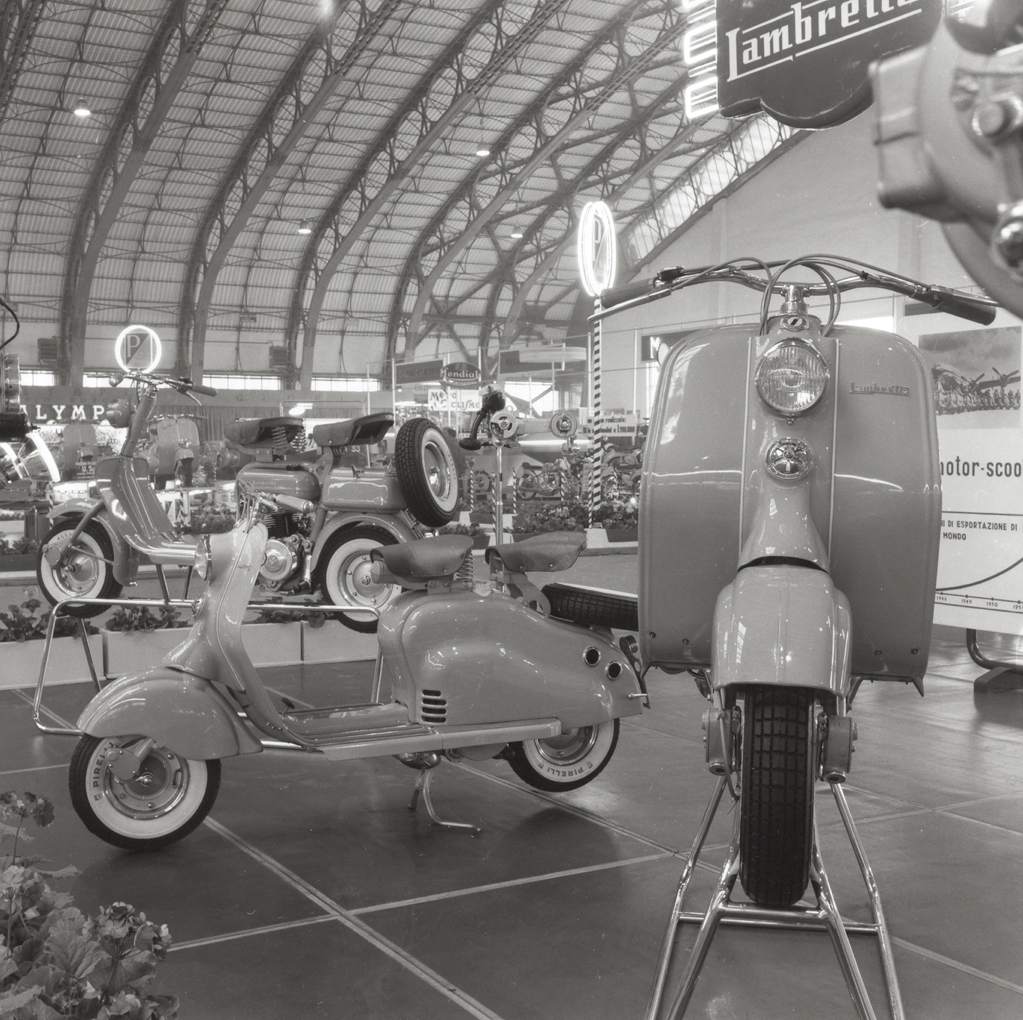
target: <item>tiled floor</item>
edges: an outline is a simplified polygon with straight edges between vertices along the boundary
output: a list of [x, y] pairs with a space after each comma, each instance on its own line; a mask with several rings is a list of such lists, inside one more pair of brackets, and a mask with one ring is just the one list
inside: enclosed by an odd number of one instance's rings
[[[440, 812], [484, 825], [478, 839], [440, 830], [406, 810], [415, 775], [391, 758], [340, 764], [306, 756], [268, 754], [225, 762], [223, 787], [209, 822], [167, 851], [142, 855], [119, 852], [92, 837], [74, 816], [65, 787], [72, 740], [35, 735], [25, 694], [0, 691], [0, 787], [44, 792], [58, 803], [58, 823], [38, 835], [32, 851], [82, 869], [71, 890], [83, 908], [123, 898], [170, 925], [176, 946], [160, 970], [159, 988], [179, 995], [185, 1020], [261, 1018], [639, 1020], [653, 980], [656, 953], [685, 854], [714, 781], [704, 769], [700, 722], [703, 704], [688, 679], [654, 675], [652, 711], [624, 723], [616, 758], [594, 783], [567, 795], [545, 795], [524, 787], [501, 761], [440, 768], [433, 792]], [[884, 896], [907, 1017], [922, 1020], [1023, 1017], [1023, 692], [976, 695], [970, 680], [981, 672], [969, 659], [958, 631], [936, 634], [925, 700], [908, 687], [876, 684], [861, 691], [857, 705], [859, 739], [847, 793]], [[842, 1018], [855, 1016], [826, 935], [722, 929], [713, 944], [687, 1016], [724, 1018]], [[850, 917], [866, 919], [865, 899], [833, 803], [820, 789], [821, 846], [839, 902]], [[347, 664], [334, 675], [277, 668], [270, 681], [293, 698], [323, 704], [340, 688], [348, 695], [368, 685], [368, 665]], [[607, 556], [581, 560], [572, 580], [634, 590], [635, 557]], [[873, 940], [858, 937], [854, 944], [880, 1015], [884, 1016], [883, 986]], [[55, 713], [72, 719], [86, 694], [78, 687], [60, 687], [47, 696]], [[724, 812], [712, 831], [707, 862], [719, 862], [729, 822]], [[698, 869], [693, 900], [705, 902], [715, 875], [710, 866]], [[683, 960], [695, 932], [686, 925], [679, 935]], [[989, 638], [988, 655], [1006, 651]]]

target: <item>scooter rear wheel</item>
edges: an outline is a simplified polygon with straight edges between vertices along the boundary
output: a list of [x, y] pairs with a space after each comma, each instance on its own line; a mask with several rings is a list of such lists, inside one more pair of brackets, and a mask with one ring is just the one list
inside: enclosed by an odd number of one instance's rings
[[[57, 522], [45, 537], [37, 554], [36, 571], [40, 589], [52, 606], [69, 597], [116, 598], [122, 590], [113, 573], [113, 549], [103, 526], [91, 520], [76, 541], [74, 549], [56, 565], [51, 565], [46, 558], [46, 550], [56, 543], [64, 550], [78, 521], [72, 519]], [[90, 618], [105, 612], [109, 606], [72, 606], [63, 612], [81, 618]]]
[[[370, 526], [359, 526], [338, 531], [329, 539], [321, 553], [316, 568], [315, 584], [327, 602], [337, 605], [362, 605], [381, 610], [394, 601], [402, 592], [401, 586], [375, 582], [371, 575], [371, 552], [384, 545], [396, 544], [397, 538], [383, 529]], [[338, 612], [337, 617], [347, 628], [362, 633], [376, 633], [379, 619], [375, 616]]]
[[597, 777], [613, 756], [618, 740], [620, 725], [618, 718], [597, 724], [571, 729], [556, 737], [529, 740], [509, 744], [504, 756], [515, 773], [524, 781], [535, 788], [547, 791], [562, 792], [577, 789]]
[[131, 850], [154, 850], [170, 844], [191, 833], [209, 813], [219, 791], [221, 766], [217, 758], [208, 761], [186, 759], [161, 746], [153, 746], [143, 759], [138, 774], [128, 782], [118, 779], [112, 765], [122, 752], [144, 738], [137, 736], [98, 738], [86, 735], [78, 741], [70, 763], [69, 786], [73, 807], [88, 830], [114, 847]]
[[808, 885], [812, 840], [814, 789], [817, 759], [814, 720], [814, 692], [802, 689], [767, 686], [750, 688], [746, 691], [743, 712], [743, 737], [740, 800], [740, 883], [752, 901], [762, 906], [780, 908], [791, 906], [799, 900]]

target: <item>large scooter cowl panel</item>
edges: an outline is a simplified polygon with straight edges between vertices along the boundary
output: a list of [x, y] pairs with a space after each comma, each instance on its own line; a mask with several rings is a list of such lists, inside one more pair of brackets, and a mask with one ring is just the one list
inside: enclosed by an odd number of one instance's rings
[[[900, 337], [874, 330], [839, 326], [819, 344], [831, 376], [822, 400], [806, 414], [787, 419], [765, 407], [752, 378], [763, 344], [753, 323], [697, 332], [673, 349], [662, 370], [644, 462], [640, 516], [640, 640], [644, 662], [670, 670], [710, 665], [715, 598], [742, 565], [757, 560], [757, 509], [773, 494], [762, 465], [770, 439], [785, 436], [805, 441], [813, 452], [814, 466], [806, 480], [786, 484], [806, 487], [807, 517], [797, 529], [812, 536], [836, 585], [849, 599], [853, 620], [851, 672], [876, 678], [917, 679], [924, 674], [929, 643], [940, 517], [937, 445], [929, 375], [917, 349]], [[764, 548], [759, 555], [777, 555], [777, 550]]]
[[236, 484], [239, 495], [250, 493], [260, 493], [277, 496], [281, 495], [316, 503], [320, 495], [320, 486], [314, 474], [303, 465], [286, 466], [282, 464], [253, 462], [246, 465], [237, 472]]
[[394, 699], [408, 706], [413, 722], [454, 726], [558, 718], [566, 728], [589, 725], [642, 712], [642, 699], [627, 696], [639, 692], [635, 675], [621, 650], [594, 631], [553, 620], [525, 607], [521, 601], [495, 592], [462, 591], [445, 594], [406, 593], [381, 615], [377, 637], [387, 674], [392, 678]]
[[379, 469], [369, 469], [362, 471], [356, 476], [350, 467], [332, 467], [327, 475], [323, 489], [322, 505], [328, 510], [375, 511], [396, 511], [404, 509], [406, 505], [397, 477], [392, 473]]

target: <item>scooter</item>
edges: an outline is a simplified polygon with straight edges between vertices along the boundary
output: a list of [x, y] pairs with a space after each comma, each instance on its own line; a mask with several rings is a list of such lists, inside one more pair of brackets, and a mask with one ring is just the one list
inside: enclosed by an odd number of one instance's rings
[[609, 763], [618, 742], [620, 718], [641, 712], [647, 697], [640, 683], [631, 635], [616, 645], [608, 628], [590, 621], [616, 608], [594, 593], [551, 584], [553, 599], [535, 587], [527, 572], [568, 569], [580, 554], [584, 536], [562, 532], [488, 550], [491, 575], [485, 591], [478, 591], [469, 571], [471, 540], [465, 536], [444, 536], [377, 548], [372, 555], [379, 580], [397, 582], [407, 591], [380, 612], [379, 645], [370, 703], [300, 710], [274, 700], [244, 650], [240, 626], [264, 558], [268, 535], [259, 515], [267, 507], [307, 512], [300, 499], [258, 496], [231, 532], [207, 536], [196, 549], [196, 569], [207, 585], [188, 637], [156, 667], [114, 681], [97, 692], [80, 716], [69, 778], [73, 806], [89, 830], [115, 847], [150, 850], [179, 840], [201, 823], [216, 798], [223, 758], [269, 750], [287, 750], [346, 760], [394, 755], [419, 773], [411, 806], [421, 798], [434, 823], [478, 832], [475, 826], [439, 819], [428, 794], [432, 769], [445, 760], [504, 758], [519, 777], [539, 790], [568, 791], [592, 781]]
[[[705, 283], [732, 283], [763, 292], [760, 321], [698, 330], [671, 348], [662, 366], [644, 458], [639, 516], [639, 636], [643, 667], [691, 673], [709, 705], [704, 718], [707, 769], [719, 780], [693, 843], [666, 933], [648, 1019], [658, 1018], [678, 924], [685, 920], [701, 924], [677, 993], [665, 1017], [683, 1014], [715, 930], [721, 922], [828, 928], [861, 1016], [874, 1016], [821, 862], [813, 814], [817, 782], [826, 782], [836, 798], [867, 887], [877, 892], [840, 787], [850, 771], [855, 730], [850, 712], [864, 680], [912, 682], [922, 694], [930, 636], [941, 510], [939, 467], [931, 373], [914, 345], [891, 333], [837, 324], [842, 292], [861, 287], [883, 288], [976, 322], [990, 323], [996, 307], [990, 300], [923, 284], [852, 259], [811, 254], [780, 264], [744, 258], [701, 269], [665, 269], [635, 293], [605, 292], [597, 319]], [[686, 913], [683, 902], [712, 820], [725, 792], [737, 808], [726, 862], [706, 913]], [[880, 941], [892, 1002], [898, 1002], [898, 989], [879, 897], [872, 893], [873, 931]], [[807, 309], [811, 297], [828, 301], [822, 317]], [[797, 906], [811, 886], [817, 906]], [[745, 892], [745, 902], [731, 901], [736, 880]], [[801, 268], [813, 282], [788, 281]], [[773, 295], [782, 296], [781, 309], [769, 311]]]
[[[374, 415], [348, 421], [318, 425], [311, 434], [320, 451], [297, 451], [294, 445], [304, 426], [300, 418], [268, 418], [228, 423], [224, 433], [255, 459], [236, 476], [239, 501], [244, 505], [253, 492], [288, 494], [310, 504], [310, 513], [268, 512], [265, 522], [272, 535], [259, 580], [261, 590], [274, 595], [319, 593], [330, 604], [382, 606], [398, 596], [399, 588], [371, 581], [369, 554], [374, 547], [420, 538], [426, 533], [407, 508], [413, 504], [430, 524], [447, 522], [453, 514], [458, 492], [453, 459], [443, 434], [425, 418], [405, 424], [396, 444], [397, 473], [376, 469], [359, 472], [337, 464], [343, 453], [354, 445], [378, 441], [394, 422], [390, 415]], [[155, 564], [165, 600], [170, 597], [163, 572], [165, 565], [191, 566], [195, 552], [195, 538], [178, 535], [149, 482], [149, 462], [135, 454], [147, 435], [160, 389], [169, 387], [199, 403], [191, 394], [217, 395], [215, 390], [189, 381], [131, 371], [124, 376], [137, 385], [137, 407], [118, 407], [110, 424], [130, 427], [119, 455], [101, 459], [96, 466], [97, 499], [64, 501], [50, 509], [51, 529], [42, 542], [37, 559], [37, 577], [45, 597], [54, 605], [69, 597], [115, 598], [125, 585], [134, 585], [142, 559]], [[356, 630], [373, 631], [376, 619], [338, 611], [338, 618]], [[66, 611], [86, 618], [103, 611], [104, 607], [80, 601]]]

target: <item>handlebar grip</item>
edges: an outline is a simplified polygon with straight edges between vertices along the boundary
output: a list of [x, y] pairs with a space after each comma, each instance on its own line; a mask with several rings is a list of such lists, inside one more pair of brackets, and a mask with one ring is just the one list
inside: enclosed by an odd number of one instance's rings
[[632, 299], [644, 296], [652, 291], [653, 287], [649, 281], [644, 281], [639, 283], [627, 284], [620, 287], [605, 289], [600, 296], [601, 307], [605, 310]]
[[193, 392], [213, 397], [217, 396], [218, 392], [215, 388], [203, 385], [202, 384], [190, 383], [189, 387]]
[[992, 323], [999, 306], [995, 302], [951, 289], [934, 286], [929, 288], [929, 294], [923, 300], [936, 310], [985, 325]]

